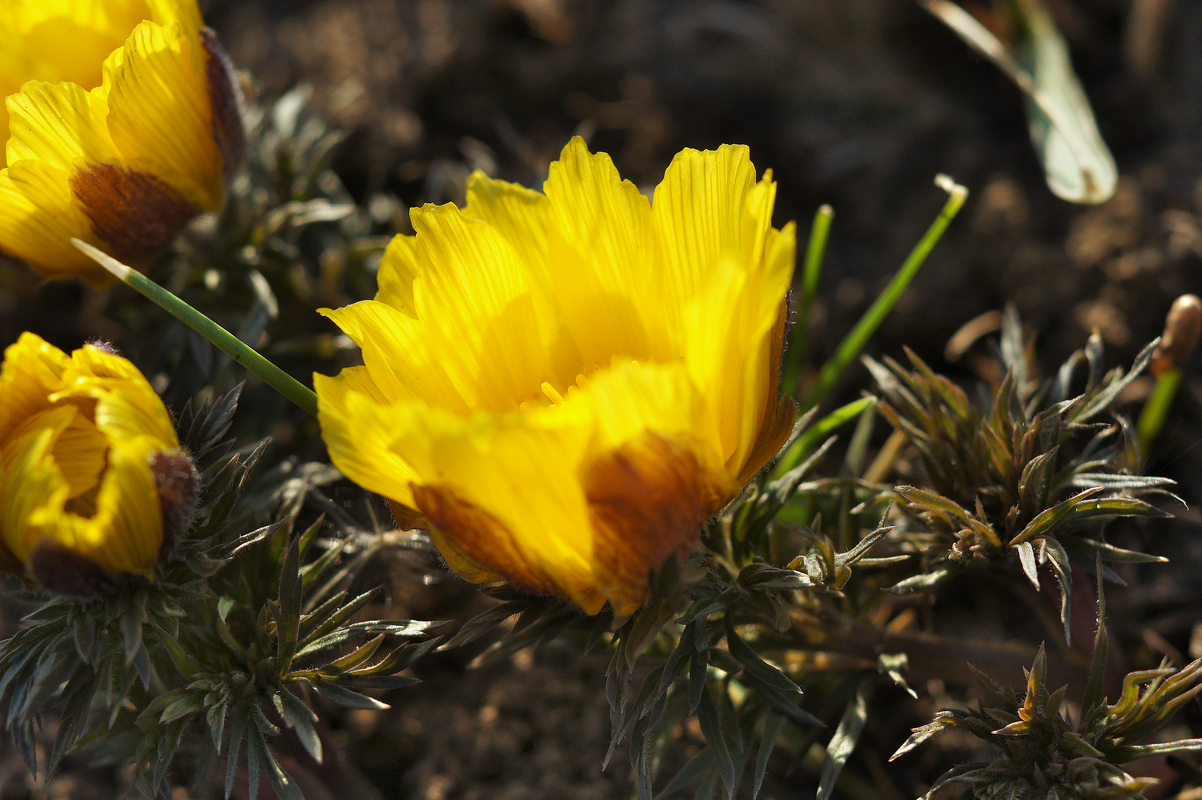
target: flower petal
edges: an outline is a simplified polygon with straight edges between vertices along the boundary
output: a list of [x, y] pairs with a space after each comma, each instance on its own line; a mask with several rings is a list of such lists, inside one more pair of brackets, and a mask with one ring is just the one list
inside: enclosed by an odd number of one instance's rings
[[68, 182], [69, 171], [33, 160], [25, 160], [0, 171], [0, 252], [36, 265], [46, 277], [67, 277], [79, 275], [98, 288], [112, 284], [114, 278], [71, 245], [70, 240], [73, 236], [101, 248], [105, 245], [92, 231], [89, 220], [76, 205]]
[[398, 235], [393, 238], [382, 256], [378, 272], [378, 280], [379, 288], [375, 299], [394, 308], [410, 317], [416, 318], [417, 314], [414, 303], [413, 290], [414, 282], [420, 272], [420, 267], [418, 261], [416, 237]]
[[96, 108], [88, 92], [76, 83], [53, 84], [31, 80], [17, 93], [5, 99], [10, 116], [10, 136], [6, 148], [8, 163], [13, 164], [29, 158], [62, 169], [71, 169], [77, 160], [105, 161], [116, 157], [116, 151], [103, 121], [104, 107]]
[[578, 136], [565, 147], [560, 160], [551, 164], [545, 187], [548, 203], [547, 282], [585, 365], [607, 365], [613, 356], [640, 358], [671, 356], [655, 346], [665, 340], [657, 333], [662, 329], [661, 298], [653, 262], [655, 254], [649, 202], [631, 182], [621, 180], [608, 154], [591, 154]]
[[107, 64], [108, 128], [117, 151], [131, 167], [158, 177], [178, 191], [193, 205], [201, 209], [217, 209], [223, 198], [222, 156], [212, 135], [212, 115], [200, 46], [180, 24], [162, 25], [144, 21], [133, 30], [120, 56]]
[[[659, 241], [665, 285], [665, 308], [682, 309], [699, 291], [709, 270], [724, 253], [741, 251], [743, 208], [749, 191], [755, 183], [755, 174], [747, 147], [723, 145], [716, 151], [684, 150], [674, 158], [654, 194], [652, 210]], [[771, 224], [768, 220], [759, 220], [765, 228]]]
[[547, 275], [547, 229], [549, 210], [549, 201], [546, 195], [519, 185], [490, 178], [477, 170], [469, 176], [466, 187], [467, 204], [463, 212], [465, 216], [486, 222], [508, 242], [522, 262], [538, 275]]
[[422, 271], [414, 283], [414, 304], [433, 352], [468, 408], [503, 412], [537, 396], [538, 388], [545, 381], [556, 383], [574, 380], [579, 359], [562, 334], [562, 322], [506, 240], [489, 224], [469, 218], [450, 205], [440, 207], [426, 206], [411, 215], [418, 235], [418, 255]]
[[13, 430], [25, 420], [50, 407], [49, 395], [63, 387], [63, 373], [71, 366], [69, 357], [34, 334], [26, 332], [21, 335], [16, 342], [5, 349], [3, 363], [0, 367], [0, 442], [6, 441], [12, 436]]

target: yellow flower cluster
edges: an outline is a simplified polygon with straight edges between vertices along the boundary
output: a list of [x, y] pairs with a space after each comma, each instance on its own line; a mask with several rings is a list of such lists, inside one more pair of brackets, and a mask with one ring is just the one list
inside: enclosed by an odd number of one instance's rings
[[5, 350], [0, 373], [0, 566], [64, 594], [93, 595], [124, 573], [150, 575], [164, 543], [164, 517], [174, 518], [181, 488], [185, 503], [195, 501], [195, 478], [189, 462], [185, 465], [192, 486], [168, 486], [168, 504], [160, 503], [160, 485], [179, 471], [180, 445], [168, 411], [144, 377], [128, 360], [89, 344], [68, 355], [29, 332]]
[[575, 138], [552, 165], [543, 194], [475, 173], [468, 182], [466, 208], [426, 206], [411, 213], [416, 236], [395, 238], [381, 263], [377, 299], [325, 312], [362, 348], [364, 363], [335, 377], [315, 376], [322, 429], [333, 463], [355, 482], [388, 498], [402, 518], [429, 526], [440, 551], [455, 570], [472, 581], [507, 580], [531, 591], [565, 598], [594, 614], [608, 601], [622, 615], [646, 600], [649, 574], [673, 554], [688, 554], [704, 522], [779, 450], [793, 424], [794, 404], [778, 396], [778, 375], [795, 252], [794, 227], [772, 228], [775, 186], [769, 175], [758, 181], [746, 147], [724, 146], [713, 152], [684, 151], [675, 158], [651, 201], [619, 176], [608, 155], [591, 153]]
[[[794, 227], [772, 228], [775, 186], [769, 174], [758, 180], [745, 146], [679, 153], [650, 200], [576, 138], [550, 167], [544, 194], [475, 173], [468, 182], [466, 208], [425, 206], [411, 214], [416, 236], [395, 238], [381, 263], [377, 298], [326, 313], [362, 348], [365, 365], [315, 379], [322, 430], [333, 461], [349, 478], [389, 499], [401, 519], [427, 527], [451, 567], [473, 582], [503, 580], [596, 613], [606, 602], [625, 615], [647, 599], [649, 575], [673, 555], [688, 555], [705, 523], [777, 452], [792, 427], [794, 407], [777, 385], [795, 251]], [[228, 64], [193, 0], [9, 0], [0, 9], [0, 94], [7, 95], [0, 126], [9, 135], [0, 171], [0, 255], [23, 259], [47, 276], [79, 275], [99, 286], [110, 277], [69, 243], [74, 236], [137, 268], [156, 254], [195, 213], [221, 205], [224, 186], [246, 151], [240, 107]], [[55, 589], [64, 559], [92, 570], [100, 583], [120, 573], [148, 573], [155, 563], [172, 503], [159, 499], [179, 445], [163, 404], [130, 363], [90, 346], [68, 356], [28, 333], [7, 350], [0, 383], [0, 562]]]
[[238, 168], [245, 152], [239, 97], [220, 46], [204, 25], [194, 0], [7, 0], [0, 7], [0, 94], [0, 141], [7, 141], [0, 165], [0, 254], [22, 260], [47, 277], [81, 276], [96, 285], [106, 285], [112, 278], [69, 244], [72, 236], [92, 244], [131, 265], [141, 266], [158, 253], [193, 215], [222, 205], [224, 181]]

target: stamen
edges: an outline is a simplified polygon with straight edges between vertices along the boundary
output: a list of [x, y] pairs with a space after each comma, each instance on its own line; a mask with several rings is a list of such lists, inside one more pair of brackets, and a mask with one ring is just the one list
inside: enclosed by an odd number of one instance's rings
[[548, 382], [543, 382], [540, 387], [544, 395], [550, 400], [553, 405], [557, 405], [564, 402], [564, 399], [560, 393]]

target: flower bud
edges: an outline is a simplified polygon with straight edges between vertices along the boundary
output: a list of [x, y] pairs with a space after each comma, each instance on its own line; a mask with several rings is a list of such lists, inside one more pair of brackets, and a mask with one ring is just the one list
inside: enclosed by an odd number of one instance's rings
[[142, 374], [126, 359], [89, 344], [68, 355], [30, 332], [6, 349], [0, 371], [0, 568], [22, 575], [27, 582], [68, 596], [89, 597], [109, 591], [129, 576], [152, 576], [160, 554], [189, 526], [196, 502], [198, 477], [189, 457], [182, 452], [169, 413]]
[[1166, 317], [1165, 327], [1160, 341], [1153, 353], [1150, 371], [1153, 376], [1159, 377], [1165, 373], [1183, 366], [1193, 352], [1202, 333], [1202, 301], [1196, 295], [1186, 294], [1177, 298], [1172, 305]]

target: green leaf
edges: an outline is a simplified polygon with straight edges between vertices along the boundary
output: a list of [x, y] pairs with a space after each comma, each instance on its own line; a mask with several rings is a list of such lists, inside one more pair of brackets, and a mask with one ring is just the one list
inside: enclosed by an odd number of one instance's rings
[[763, 725], [763, 732], [761, 736], [753, 775], [752, 800], [758, 796], [768, 764], [769, 758], [775, 747], [776, 742], [788, 718], [768, 708], [765, 713]]
[[1028, 541], [1024, 541], [1019, 543], [1016, 547], [1024, 573], [1038, 592], [1040, 588], [1035, 552], [1032, 543]]
[[304, 800], [303, 794], [297, 785], [279, 764], [271, 750], [262, 732], [257, 728], [252, 730], [248, 743], [248, 764], [252, 777], [250, 797], [257, 797], [259, 766], [266, 768], [267, 776], [279, 800]]
[[340, 706], [353, 709], [380, 710], [388, 709], [389, 705], [372, 697], [351, 691], [333, 683], [323, 682], [313, 684], [313, 690], [320, 696], [328, 701]]
[[728, 617], [726, 635], [729, 652], [744, 668], [746, 672], [750, 674], [763, 684], [786, 695], [794, 694], [800, 697], [801, 689], [781, 671], [775, 667], [767, 663], [748, 645], [737, 634], [732, 623]]
[[1072, 68], [1067, 46], [1039, 0], [1016, 0], [1007, 4], [1016, 17], [1017, 38], [1010, 47], [1000, 41], [983, 25], [961, 8], [948, 0], [920, 0], [926, 8], [960, 36], [965, 42], [992, 61], [1023, 91], [1032, 141], [1043, 165], [1049, 188], [1058, 196], [1071, 202], [1097, 204], [1113, 196], [1117, 179], [1117, 171], [1113, 158], [1100, 135], [1090, 106]]
[[322, 744], [314, 725], [318, 717], [306, 704], [286, 689], [280, 688], [273, 696], [277, 711], [286, 725], [294, 731], [307, 752], [318, 764], [322, 763]]
[[854, 750], [866, 722], [868, 701], [872, 691], [871, 680], [865, 680], [860, 683], [852, 700], [848, 705], [838, 726], [827, 747], [826, 756], [822, 765], [817, 794], [817, 800], [828, 800], [834, 791], [837, 779], [848, 759]]
[[698, 721], [708, 744], [715, 750], [719, 773], [732, 798], [736, 787], [735, 765], [725, 736], [724, 724], [710, 690], [702, 691], [701, 701], [698, 707]]
[[1081, 512], [1107, 501], [1103, 500], [1084, 502], [1103, 490], [1099, 488], [1092, 488], [1079, 493], [1041, 512], [1026, 525], [1023, 530], [1012, 538], [1009, 544], [1013, 547], [1042, 535], [1048, 532], [1074, 512]]

